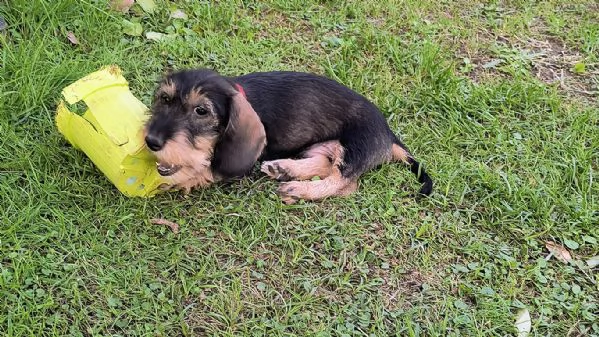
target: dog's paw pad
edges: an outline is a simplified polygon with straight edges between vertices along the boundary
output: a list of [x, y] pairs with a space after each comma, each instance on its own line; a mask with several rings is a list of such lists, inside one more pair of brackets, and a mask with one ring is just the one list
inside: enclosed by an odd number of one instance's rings
[[287, 170], [283, 168], [280, 164], [275, 161], [270, 161], [272, 162], [267, 162], [263, 163], [261, 167], [261, 171], [266, 174], [270, 177], [276, 180], [281, 181], [287, 181], [291, 180], [291, 176], [289, 175]]
[[299, 200], [299, 198], [293, 197], [281, 197], [282, 202], [287, 205], [291, 205], [297, 203]]
[[301, 199], [301, 188], [298, 184], [298, 182], [289, 182], [287, 183], [282, 183], [277, 190], [277, 194], [285, 204], [291, 204], [295, 203]]

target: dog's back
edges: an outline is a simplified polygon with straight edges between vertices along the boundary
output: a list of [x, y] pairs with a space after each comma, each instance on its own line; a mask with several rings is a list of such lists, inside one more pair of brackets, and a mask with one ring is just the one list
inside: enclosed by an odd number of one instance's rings
[[[307, 73], [278, 71], [253, 73], [231, 79], [243, 87], [248, 100], [260, 118], [267, 132], [267, 147], [263, 158], [268, 159], [289, 156], [312, 144], [335, 139], [355, 137], [368, 139], [368, 142], [392, 143], [394, 138], [383, 116], [376, 107], [363, 96], [337, 82], [322, 76]], [[373, 130], [372, 134], [352, 134], [352, 129], [363, 128]], [[376, 152], [376, 148], [370, 149]]]

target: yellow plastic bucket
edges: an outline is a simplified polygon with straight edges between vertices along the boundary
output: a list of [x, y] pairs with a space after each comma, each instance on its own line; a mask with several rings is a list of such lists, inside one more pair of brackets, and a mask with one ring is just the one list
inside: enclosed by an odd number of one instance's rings
[[[56, 124], [59, 131], [72, 146], [81, 150], [124, 195], [131, 197], [150, 197], [161, 191], [160, 186], [166, 183], [156, 170], [155, 158], [147, 148], [143, 138], [143, 126], [148, 117], [148, 108], [130, 92], [128, 83], [118, 66], [112, 65], [88, 75], [63, 89], [62, 93], [64, 100], [59, 101], [56, 117]], [[69, 110], [64, 101], [71, 105], [83, 101], [87, 106], [87, 111], [81, 115]]]

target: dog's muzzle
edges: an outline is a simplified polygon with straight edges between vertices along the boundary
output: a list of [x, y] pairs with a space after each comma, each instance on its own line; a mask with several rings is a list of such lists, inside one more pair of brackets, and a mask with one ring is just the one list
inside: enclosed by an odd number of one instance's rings
[[174, 174], [180, 170], [182, 166], [178, 165], [159, 163], [157, 161], [156, 165], [158, 173], [162, 176], [170, 176]]

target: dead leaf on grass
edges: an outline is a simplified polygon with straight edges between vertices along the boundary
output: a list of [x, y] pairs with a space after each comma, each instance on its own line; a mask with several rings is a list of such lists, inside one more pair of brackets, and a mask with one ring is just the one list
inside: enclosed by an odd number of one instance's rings
[[123, 32], [128, 35], [133, 36], [140, 36], [143, 32], [143, 28], [140, 22], [136, 21], [123, 20]]
[[155, 11], [156, 5], [154, 1], [155, 0], [137, 0], [137, 2], [142, 8], [146, 13], [151, 14]]
[[74, 45], [78, 45], [79, 43], [78, 39], [77, 38], [72, 31], [68, 31], [66, 35], [67, 39]]
[[165, 219], [157, 218], [153, 219], [152, 219], [149, 221], [153, 224], [160, 225], [165, 225], [169, 227], [174, 234], [178, 234], [179, 230], [179, 225], [176, 223]]
[[114, 10], [115, 10], [119, 11], [123, 13], [127, 13], [129, 10], [134, 4], [134, 0], [111, 0], [110, 3], [110, 7]]
[[554, 256], [560, 261], [567, 263], [572, 260], [572, 257], [569, 251], [564, 247], [551, 241], [547, 241], [545, 246], [553, 256]]
[[530, 333], [532, 325], [530, 316], [529, 311], [525, 308], [518, 311], [517, 316], [515, 323], [515, 325], [518, 331], [518, 337], [526, 337]]
[[491, 68], [495, 68], [497, 66], [504, 61], [500, 59], [495, 59], [482, 65], [482, 68], [487, 69]]
[[165, 34], [157, 32], [146, 32], [146, 34], [145, 35], [148, 40], [159, 41], [165, 38]]
[[599, 265], [599, 256], [594, 256], [592, 257], [586, 261], [587, 265], [591, 268], [593, 268]]
[[179, 9], [177, 9], [173, 11], [172, 12], [170, 16], [171, 16], [171, 18], [181, 19], [185, 20], [188, 18], [186, 13]]

